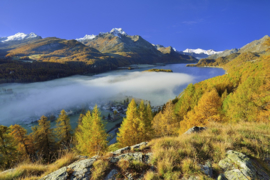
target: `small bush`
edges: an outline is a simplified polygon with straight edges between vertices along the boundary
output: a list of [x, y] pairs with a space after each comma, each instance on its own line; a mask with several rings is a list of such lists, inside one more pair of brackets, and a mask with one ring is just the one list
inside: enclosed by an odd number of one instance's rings
[[91, 170], [92, 174], [92, 180], [101, 180], [103, 179], [106, 172], [110, 167], [110, 163], [107, 161], [101, 160], [97, 160], [97, 161], [93, 163], [93, 169]]
[[159, 174], [157, 174], [152, 171], [148, 171], [144, 176], [144, 180], [160, 180], [159, 176], [157, 175]]

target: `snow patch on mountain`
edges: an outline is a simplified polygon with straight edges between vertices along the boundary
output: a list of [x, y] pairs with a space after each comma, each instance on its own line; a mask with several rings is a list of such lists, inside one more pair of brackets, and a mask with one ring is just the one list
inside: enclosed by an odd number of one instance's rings
[[87, 35], [87, 34], [82, 38], [78, 38], [75, 40], [79, 41], [90, 40], [95, 38], [97, 36], [95, 35], [91, 34], [93, 35]]
[[17, 33], [14, 35], [6, 37], [1, 38], [2, 41], [1, 42], [5, 43], [3, 42], [13, 41], [17, 41], [21, 40], [35, 38], [39, 36], [34, 33], [27, 34], [23, 33], [19, 33], [21, 32]]
[[109, 32], [112, 34], [116, 36], [119, 36], [120, 34], [123, 35], [127, 35], [125, 31], [124, 32], [122, 28], [114, 28]]
[[122, 28], [114, 28], [109, 32], [101, 32], [97, 35], [91, 34], [93, 35], [87, 35], [87, 34], [82, 38], [77, 38], [76, 40], [81, 42], [87, 40], [91, 40], [97, 37], [97, 36], [101, 36], [107, 34], [111, 34], [120, 38], [121, 38], [121, 35], [127, 35], [125, 31], [124, 32]]
[[199, 48], [197, 49], [187, 49], [182, 52], [186, 53], [190, 53], [201, 54], [205, 54], [210, 55], [222, 53], [224, 51], [214, 51], [213, 49], [205, 50]]

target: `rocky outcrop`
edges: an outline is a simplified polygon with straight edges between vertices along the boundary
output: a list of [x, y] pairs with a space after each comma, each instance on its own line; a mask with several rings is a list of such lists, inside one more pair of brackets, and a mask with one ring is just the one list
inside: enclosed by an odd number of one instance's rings
[[213, 169], [210, 161], [208, 161], [204, 164], [206, 165], [203, 165], [199, 164], [200, 168], [201, 166], [201, 171], [203, 172], [210, 177], [213, 177]]
[[[83, 180], [90, 179], [91, 177], [91, 170], [93, 166], [93, 163], [99, 158], [98, 156], [94, 156], [94, 157], [82, 160], [75, 162], [68, 166], [62, 168], [42, 178], [41, 180], [65, 180], [69, 179], [74, 180]], [[118, 150], [113, 152], [112, 153], [113, 156], [108, 158], [108, 161], [112, 163], [112, 164], [116, 164], [119, 160], [123, 159], [127, 161], [139, 161], [148, 164], [150, 163], [153, 156], [153, 154], [151, 153], [135, 152], [130, 152], [131, 149], [135, 150], [147, 145], [149, 143], [145, 142], [142, 142], [144, 143], [137, 144], [133, 146], [129, 146]], [[107, 180], [111, 180], [115, 179], [114, 175], [118, 173], [117, 169], [112, 169], [109, 173], [105, 178]], [[129, 179], [133, 179], [131, 174], [126, 175]]]
[[116, 179], [115, 175], [119, 172], [118, 171], [117, 169], [112, 169], [109, 174], [105, 177], [105, 180], [115, 180]]
[[206, 127], [199, 127], [195, 126], [191, 128], [184, 133], [185, 134], [189, 134], [201, 132], [201, 131], [206, 130]]
[[219, 178], [221, 179], [236, 180], [248, 180], [252, 179], [261, 180], [269, 180], [270, 178], [269, 174], [267, 174], [266, 170], [257, 161], [250, 158], [244, 154], [236, 151], [229, 150], [228, 152], [227, 150], [227, 157], [219, 162], [219, 166], [224, 170], [224, 177], [220, 176]]
[[[156, 170], [152, 163], [153, 153], [146, 151], [141, 151], [142, 147], [147, 146], [148, 142], [144, 142], [136, 145], [126, 147], [113, 152], [111, 152], [111, 156], [106, 158], [102, 157], [103, 160], [109, 161], [111, 165], [111, 169], [106, 173], [105, 180], [115, 180], [118, 173], [122, 174], [127, 179], [142, 179], [148, 168], [155, 172]], [[260, 180], [269, 180], [270, 176], [267, 171], [260, 163], [242, 153], [233, 150], [229, 150], [225, 159], [220, 160], [219, 165], [224, 171], [217, 178], [217, 180], [249, 180], [253, 179]], [[82, 180], [91, 179], [91, 172], [94, 162], [101, 157], [96, 156], [91, 158], [80, 160], [58, 170], [42, 178], [42, 180]], [[132, 162], [136, 161], [145, 164], [147, 168], [139, 174], [135, 175], [129, 171], [121, 172], [117, 163], [121, 160]], [[205, 174], [210, 178], [214, 178], [214, 174], [212, 166], [210, 161], [208, 161], [204, 164], [198, 164], [201, 168], [201, 172]], [[183, 177], [182, 180], [195, 180], [200, 179], [199, 177], [192, 175], [189, 177]], [[266, 159], [265, 164], [267, 167], [268, 163], [268, 159]], [[195, 130], [191, 132], [200, 132]], [[136, 150], [137, 148], [138, 152], [131, 151]], [[206, 128], [200, 129], [202, 130]]]
[[97, 157], [93, 157], [93, 158], [82, 160], [75, 162], [68, 166], [62, 168], [56, 171], [51, 173], [40, 180], [64, 180], [68, 179], [77, 180], [89, 179], [91, 175], [91, 169], [94, 162], [96, 161]]

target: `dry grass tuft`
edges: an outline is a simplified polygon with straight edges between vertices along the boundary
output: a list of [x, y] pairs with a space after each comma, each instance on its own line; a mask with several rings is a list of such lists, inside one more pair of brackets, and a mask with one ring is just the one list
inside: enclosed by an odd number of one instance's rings
[[102, 180], [104, 177], [106, 173], [106, 171], [108, 171], [110, 167], [110, 163], [108, 161], [100, 160], [96, 160], [98, 161], [94, 162], [93, 167], [92, 171], [91, 169], [92, 174], [92, 178], [90, 179], [95, 180]]
[[11, 180], [15, 179], [32, 180], [41, 179], [39, 178], [43, 177], [52, 172], [59, 169], [60, 168], [68, 165], [77, 160], [76, 155], [77, 154], [71, 153], [67, 153], [55, 162], [49, 165], [46, 165], [38, 163], [32, 163], [26, 162], [21, 164], [16, 167], [14, 171], [11, 171], [6, 173], [0, 174], [0, 180]]
[[177, 172], [186, 177], [192, 174], [199, 176], [204, 176], [200, 170], [199, 164], [205, 164], [206, 161], [211, 161], [213, 166], [214, 172], [216, 174], [222, 170], [218, 166], [218, 162], [226, 156], [226, 150], [235, 150], [243, 153], [251, 157], [259, 159], [266, 159], [269, 155], [270, 143], [270, 124], [256, 123], [252, 123], [242, 122], [244, 123], [232, 124], [225, 124], [213, 123], [209, 124], [208, 129], [202, 132], [189, 135], [182, 135], [178, 137], [166, 137], [152, 140], [149, 144], [154, 155], [153, 159], [153, 163], [157, 168], [157, 172], [160, 178], [165, 179], [168, 177], [173, 178], [172, 174]]

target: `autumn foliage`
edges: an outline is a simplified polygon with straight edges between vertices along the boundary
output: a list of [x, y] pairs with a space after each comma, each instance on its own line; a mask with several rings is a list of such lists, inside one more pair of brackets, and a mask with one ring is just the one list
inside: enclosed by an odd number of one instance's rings
[[130, 146], [131, 145], [145, 141], [150, 140], [152, 135], [152, 129], [151, 125], [152, 119], [152, 111], [150, 105], [148, 105], [147, 108], [142, 100], [139, 107], [138, 108], [134, 99], [132, 99], [129, 105], [126, 113], [126, 117], [123, 121], [120, 128], [119, 129], [119, 133], [117, 133], [117, 141], [120, 147]]

